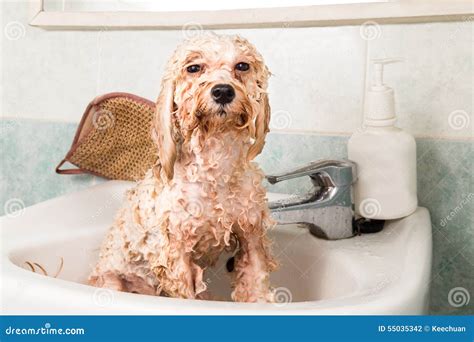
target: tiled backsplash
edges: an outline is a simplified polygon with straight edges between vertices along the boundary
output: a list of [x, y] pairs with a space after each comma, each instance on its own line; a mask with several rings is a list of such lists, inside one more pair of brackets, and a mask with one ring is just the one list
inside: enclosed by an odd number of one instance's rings
[[[472, 176], [474, 154], [472, 141], [457, 141], [426, 139], [417, 139], [418, 177], [418, 194], [420, 205], [430, 209], [434, 236], [434, 255], [431, 302], [433, 314], [466, 314], [474, 312], [474, 301], [460, 308], [450, 305], [448, 301], [448, 292], [455, 287], [463, 287], [474, 295], [474, 190]], [[103, 181], [93, 176], [59, 176], [54, 173], [54, 168], [67, 151], [72, 140], [76, 125], [63, 123], [41, 122], [30, 120], [1, 120], [0, 148], [2, 163], [0, 178], [1, 191], [0, 200], [2, 213], [9, 209], [9, 204], [23, 203], [27, 206]], [[300, 165], [306, 162], [321, 158], [345, 158], [348, 136], [330, 136], [310, 134], [295, 134], [273, 133], [268, 136], [265, 148], [257, 160], [266, 173], [273, 172]], [[286, 185], [271, 191], [293, 192]], [[298, 153], [294, 153], [296, 146]]]

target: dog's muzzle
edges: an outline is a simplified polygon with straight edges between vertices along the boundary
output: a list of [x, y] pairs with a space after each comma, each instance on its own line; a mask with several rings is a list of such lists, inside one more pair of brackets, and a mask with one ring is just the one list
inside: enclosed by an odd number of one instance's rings
[[230, 85], [226, 84], [219, 84], [212, 87], [211, 91], [211, 95], [214, 101], [219, 104], [224, 105], [229, 103], [232, 102], [235, 97], [235, 92], [234, 88]]

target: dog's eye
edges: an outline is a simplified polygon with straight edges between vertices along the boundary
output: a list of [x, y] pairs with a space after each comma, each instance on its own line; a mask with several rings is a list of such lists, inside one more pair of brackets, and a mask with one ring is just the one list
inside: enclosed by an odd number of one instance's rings
[[235, 69], [239, 71], [245, 71], [249, 70], [250, 67], [248, 63], [242, 62], [236, 64]]
[[201, 70], [201, 66], [197, 64], [193, 65], [191, 65], [186, 68], [187, 72], [190, 73], [195, 73], [200, 71]]

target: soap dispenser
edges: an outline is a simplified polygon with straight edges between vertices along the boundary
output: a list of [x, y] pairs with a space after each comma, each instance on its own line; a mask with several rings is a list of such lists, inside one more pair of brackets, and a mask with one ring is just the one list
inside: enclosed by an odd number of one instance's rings
[[396, 121], [394, 90], [383, 83], [384, 65], [401, 61], [394, 59], [373, 59], [373, 83], [366, 93], [364, 111], [364, 126], [353, 134], [348, 143], [348, 157], [357, 164], [357, 180], [353, 188], [355, 209], [356, 214], [366, 218], [386, 220], [402, 218], [409, 215], [417, 209], [416, 158], [416, 143], [413, 136], [394, 126]]

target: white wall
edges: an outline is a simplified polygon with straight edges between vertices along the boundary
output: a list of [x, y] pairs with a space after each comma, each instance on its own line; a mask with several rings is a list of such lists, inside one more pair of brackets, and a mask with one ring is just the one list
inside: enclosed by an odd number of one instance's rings
[[[386, 81], [396, 89], [399, 125], [418, 136], [428, 136], [452, 138], [472, 138], [473, 78], [473, 20], [462, 22], [359, 27], [299, 28], [227, 30], [221, 32], [240, 34], [250, 39], [261, 51], [274, 75], [270, 83], [270, 93], [273, 112], [273, 127], [289, 131], [328, 133], [350, 133], [360, 126], [366, 71], [369, 59], [375, 57], [400, 57], [405, 59], [405, 63], [387, 66]], [[8, 117], [78, 122], [87, 103], [95, 96], [112, 91], [127, 91], [152, 99], [156, 98], [164, 63], [178, 42], [193, 32], [171, 31], [111, 31], [45, 30], [27, 26], [27, 2], [2, 2], [2, 61], [3, 83], [1, 116]]]

